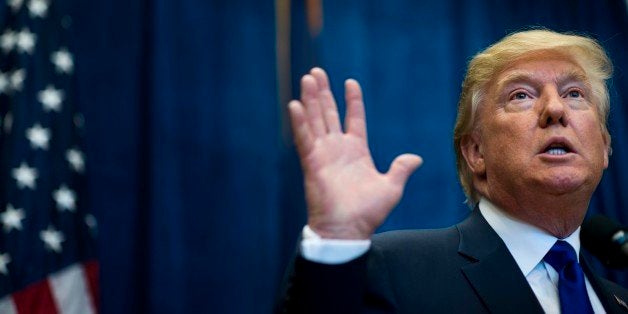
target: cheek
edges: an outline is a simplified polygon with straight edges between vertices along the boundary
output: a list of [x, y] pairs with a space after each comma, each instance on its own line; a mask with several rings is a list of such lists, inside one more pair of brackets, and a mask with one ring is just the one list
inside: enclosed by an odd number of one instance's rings
[[527, 147], [530, 148], [530, 142], [533, 138], [533, 134], [528, 126], [520, 120], [513, 119], [502, 121], [498, 121], [501, 123], [494, 123], [487, 128], [487, 132], [485, 133], [486, 139], [489, 139], [490, 146], [499, 151], [505, 151], [503, 150], [513, 151], [522, 150]]
[[597, 156], [601, 161], [603, 167], [605, 170], [608, 166], [608, 159], [609, 147], [606, 139], [605, 138], [603, 131], [598, 131], [598, 133], [602, 133], [600, 135], [596, 137], [596, 138], [591, 145], [592, 149], [597, 155]]
[[597, 118], [587, 115], [582, 115], [573, 125], [581, 144], [582, 155], [596, 168], [605, 169], [608, 165], [608, 143], [602, 126]]
[[521, 123], [527, 120], [522, 117], [513, 117], [513, 119], [504, 119], [503, 121], [495, 119], [492, 124], [487, 124], [485, 130], [482, 135], [485, 140], [483, 149], [486, 162], [487, 171], [499, 172], [508, 171], [507, 169], [515, 170], [522, 165], [527, 163], [527, 159], [531, 156], [531, 152], [534, 148], [534, 133], [530, 131], [535, 128], [528, 125], [531, 123]]
[[511, 168], [522, 162], [526, 154], [526, 149], [532, 146], [525, 140], [530, 137], [522, 136], [521, 132], [513, 132], [512, 128], [503, 128], [486, 138], [485, 146], [484, 148], [487, 167], [504, 168]]
[[596, 151], [606, 151], [607, 143], [602, 126], [596, 119], [587, 119], [575, 127], [579, 136], [581, 140], [589, 149], [593, 149]]

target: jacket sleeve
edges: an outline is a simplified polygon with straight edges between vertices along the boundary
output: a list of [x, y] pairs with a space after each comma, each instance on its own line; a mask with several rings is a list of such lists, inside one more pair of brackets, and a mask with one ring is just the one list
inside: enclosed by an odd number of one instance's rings
[[381, 285], [386, 281], [386, 272], [382, 269], [383, 265], [378, 250], [371, 248], [368, 252], [358, 258], [346, 263], [335, 265], [322, 264], [306, 260], [297, 252], [286, 272], [276, 307], [276, 313], [394, 313], [392, 304], [386, 295], [390, 295], [390, 291], [384, 292], [380, 290], [388, 284]]

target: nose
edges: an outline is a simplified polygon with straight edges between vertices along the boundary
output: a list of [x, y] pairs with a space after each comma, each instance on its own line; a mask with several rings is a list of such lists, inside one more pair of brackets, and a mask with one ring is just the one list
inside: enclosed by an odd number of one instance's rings
[[566, 105], [561, 97], [556, 90], [546, 92], [541, 98], [541, 111], [539, 117], [539, 125], [542, 129], [550, 126], [555, 125], [567, 126], [569, 121], [568, 120], [567, 112], [565, 107]]

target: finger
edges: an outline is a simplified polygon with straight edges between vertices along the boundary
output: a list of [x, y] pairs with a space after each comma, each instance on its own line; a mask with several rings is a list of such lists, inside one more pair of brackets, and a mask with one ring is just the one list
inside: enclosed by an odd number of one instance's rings
[[365, 112], [361, 88], [358, 82], [352, 79], [345, 80], [345, 85], [346, 115], [345, 120], [346, 132], [366, 139], [367, 137]]
[[319, 100], [318, 99], [318, 85], [315, 78], [311, 75], [305, 74], [301, 80], [301, 102], [305, 107], [305, 111], [307, 114], [307, 119], [310, 125], [310, 129], [315, 137], [321, 136], [326, 133], [326, 129]]
[[420, 156], [413, 154], [404, 154], [397, 157], [392, 163], [387, 175], [393, 183], [404, 187], [409, 177], [423, 162], [422, 158]]
[[292, 132], [299, 156], [303, 158], [308, 155], [312, 148], [313, 144], [313, 137], [311, 133], [307, 119], [305, 110], [303, 106], [299, 101], [294, 100], [288, 103], [288, 110], [291, 122]]
[[329, 132], [341, 132], [341, 128], [337, 106], [330, 88], [328, 77], [325, 71], [321, 68], [315, 67], [309, 72], [316, 80], [319, 88], [318, 95], [319, 102], [321, 106], [324, 121]]

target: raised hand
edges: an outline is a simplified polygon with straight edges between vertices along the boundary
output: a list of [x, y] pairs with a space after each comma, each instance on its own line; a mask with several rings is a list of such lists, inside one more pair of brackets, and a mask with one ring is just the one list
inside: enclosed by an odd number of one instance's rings
[[343, 239], [368, 239], [400, 200], [407, 179], [423, 161], [419, 156], [411, 154], [400, 155], [393, 161], [388, 172], [383, 174], [376, 169], [368, 147], [365, 114], [361, 89], [357, 81], [350, 79], [345, 82], [346, 113], [344, 132], [340, 123], [337, 107], [325, 72], [319, 68], [314, 68], [301, 79], [301, 101], [294, 100], [289, 103], [289, 110], [292, 126], [292, 130], [304, 173], [305, 188], [308, 211], [308, 225], [318, 234], [324, 238]]

